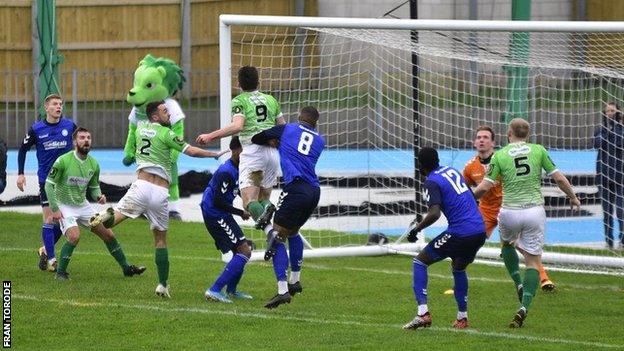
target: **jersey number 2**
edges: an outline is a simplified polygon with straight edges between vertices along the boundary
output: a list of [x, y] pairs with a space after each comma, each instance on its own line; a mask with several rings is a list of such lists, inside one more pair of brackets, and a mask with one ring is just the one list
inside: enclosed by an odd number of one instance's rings
[[298, 146], [297, 151], [304, 155], [308, 155], [311, 149], [311, 145], [314, 139], [314, 136], [310, 133], [306, 132], [302, 132]]
[[150, 139], [143, 138], [142, 140], [144, 143], [144, 145], [139, 149], [140, 154], [148, 156], [150, 155], [149, 150], [151, 143]]
[[450, 183], [457, 194], [461, 194], [469, 190], [468, 186], [462, 181], [461, 177], [458, 172], [453, 169], [448, 169], [444, 173], [440, 174]]

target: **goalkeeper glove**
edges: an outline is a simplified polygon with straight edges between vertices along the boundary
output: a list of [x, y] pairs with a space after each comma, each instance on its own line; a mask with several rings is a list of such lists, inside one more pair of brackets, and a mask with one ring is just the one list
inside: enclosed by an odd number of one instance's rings
[[411, 228], [407, 237], [408, 242], [413, 243], [417, 241], [417, 236], [419, 232], [416, 228], [417, 228], [417, 226], [416, 219], [410, 224], [410, 228]]
[[122, 162], [125, 166], [129, 166], [133, 164], [135, 162], [135, 158], [133, 157], [124, 157], [122, 161]]

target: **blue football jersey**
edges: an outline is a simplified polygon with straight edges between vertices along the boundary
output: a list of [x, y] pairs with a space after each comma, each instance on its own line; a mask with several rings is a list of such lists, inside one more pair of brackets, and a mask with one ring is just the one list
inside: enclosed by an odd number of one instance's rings
[[315, 170], [316, 164], [325, 146], [325, 142], [323, 138], [317, 131], [299, 123], [287, 123], [289, 124], [276, 126], [262, 132], [252, 138], [252, 142], [260, 141], [265, 142], [269, 139], [279, 139], [279, 145], [278, 149], [280, 157], [280, 163], [283, 175], [283, 180], [285, 184], [289, 184], [298, 177], [315, 186], [320, 186]]
[[218, 206], [222, 204], [231, 206], [235, 198], [238, 194], [238, 181], [239, 171], [237, 167], [233, 164], [231, 160], [228, 160], [216, 170], [211, 179], [203, 194], [200, 206], [205, 216], [213, 217], [223, 217], [231, 213], [224, 210], [224, 206]]
[[472, 192], [466, 183], [460, 172], [450, 167], [444, 166], [438, 168], [429, 174], [424, 184], [424, 198], [429, 206], [436, 205], [441, 205], [441, 210], [447, 219], [448, 223], [447, 231], [458, 236], [469, 236], [482, 233], [485, 233], [485, 226]]
[[73, 121], [62, 117], [57, 124], [52, 124], [44, 120], [38, 121], [33, 124], [23, 141], [18, 158], [18, 174], [23, 174], [24, 170], [25, 153], [34, 145], [36, 146], [36, 154], [38, 162], [38, 173], [39, 183], [44, 183], [51, 168], [56, 159], [61, 155], [70, 151], [73, 149], [72, 135], [76, 127]]

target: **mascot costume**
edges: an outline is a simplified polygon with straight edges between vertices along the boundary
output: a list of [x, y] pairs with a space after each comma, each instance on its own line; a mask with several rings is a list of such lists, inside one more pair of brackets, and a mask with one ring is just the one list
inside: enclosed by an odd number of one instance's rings
[[[134, 143], [136, 130], [138, 121], [147, 119], [145, 108], [151, 102], [164, 100], [171, 117], [171, 128], [180, 138], [184, 139], [184, 122], [185, 116], [178, 102], [171, 97], [182, 88], [185, 79], [181, 68], [172, 60], [165, 58], [156, 58], [149, 54], [140, 61], [134, 75], [133, 88], [129, 91], [126, 99], [133, 107], [129, 115], [129, 127], [127, 140], [124, 149], [123, 165], [130, 166], [135, 160], [136, 147]], [[171, 172], [172, 180], [169, 190], [169, 217], [175, 219], [180, 219], [179, 202], [179, 190], [177, 160], [179, 155], [179, 151], [171, 150]]]

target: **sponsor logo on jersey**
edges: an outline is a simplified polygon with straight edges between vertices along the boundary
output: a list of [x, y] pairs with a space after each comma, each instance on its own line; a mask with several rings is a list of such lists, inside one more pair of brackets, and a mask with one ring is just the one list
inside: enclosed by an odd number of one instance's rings
[[63, 140], [64, 141], [52, 141], [44, 142], [43, 144], [44, 150], [61, 149], [67, 148], [66, 147], [67, 145], [67, 141]]
[[157, 135], [155, 134], [157, 133], [155, 130], [151, 129], [141, 129], [139, 134], [142, 136], [149, 137], [147, 138], [152, 138]]
[[529, 154], [531, 150], [529, 146], [527, 145], [523, 145], [519, 147], [513, 147], [508, 150], [508, 155], [512, 157], [515, 157], [521, 155], [525, 155]]
[[39, 139], [41, 139], [49, 137], [49, 133], [45, 134], [43, 134], [38, 136]]
[[80, 186], [85, 186], [88, 184], [89, 180], [89, 179], [84, 178], [75, 176], [69, 176], [67, 180], [67, 184], [69, 185]]

